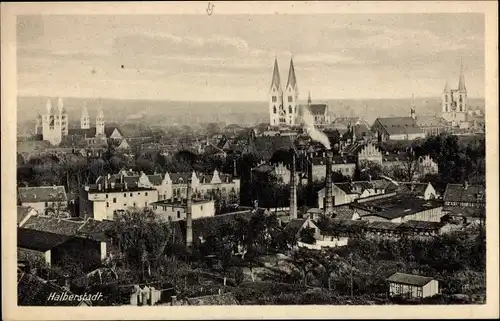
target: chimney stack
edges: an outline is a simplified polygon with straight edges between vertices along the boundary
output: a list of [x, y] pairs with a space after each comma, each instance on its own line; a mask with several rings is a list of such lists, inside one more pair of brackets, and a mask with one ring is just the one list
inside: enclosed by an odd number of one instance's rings
[[297, 202], [296, 181], [296, 169], [295, 158], [295, 154], [292, 150], [292, 163], [291, 167], [290, 186], [290, 220], [295, 219], [297, 219]]
[[333, 209], [332, 183], [332, 170], [333, 156], [333, 152], [329, 149], [326, 154], [326, 168], [325, 189], [325, 214], [331, 214]]
[[191, 179], [188, 179], [187, 186], [187, 197], [186, 218], [186, 243], [187, 247], [191, 247], [193, 242], [192, 223], [192, 188], [191, 183], [192, 185]]

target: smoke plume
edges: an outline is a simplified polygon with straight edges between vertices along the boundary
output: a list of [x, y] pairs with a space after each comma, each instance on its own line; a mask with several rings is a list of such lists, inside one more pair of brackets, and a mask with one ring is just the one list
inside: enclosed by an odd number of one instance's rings
[[307, 133], [311, 139], [322, 144], [327, 150], [331, 150], [330, 142], [327, 136], [322, 132], [315, 128], [314, 123], [314, 118], [307, 107], [303, 107], [302, 109], [301, 107], [302, 113], [302, 120], [304, 124]]

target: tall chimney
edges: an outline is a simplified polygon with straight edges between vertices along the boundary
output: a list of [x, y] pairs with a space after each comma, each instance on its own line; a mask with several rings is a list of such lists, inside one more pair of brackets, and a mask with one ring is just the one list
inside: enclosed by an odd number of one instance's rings
[[333, 152], [329, 149], [326, 154], [326, 167], [325, 188], [325, 214], [331, 214], [333, 210], [333, 206], [332, 185], [332, 170], [333, 156]]
[[191, 184], [192, 184], [191, 180], [189, 177], [187, 184], [187, 197], [186, 218], [186, 243], [187, 247], [191, 247], [193, 242], [192, 223], [192, 188]]
[[237, 162], [235, 157], [234, 156], [233, 154], [233, 178], [236, 178], [237, 176]]
[[296, 177], [296, 173], [295, 154], [292, 150], [292, 163], [291, 167], [290, 186], [290, 220], [295, 219], [297, 219], [297, 206]]

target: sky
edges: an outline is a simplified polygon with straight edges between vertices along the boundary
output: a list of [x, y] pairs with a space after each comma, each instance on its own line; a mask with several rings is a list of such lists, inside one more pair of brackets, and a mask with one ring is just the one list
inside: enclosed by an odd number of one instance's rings
[[268, 99], [274, 59], [278, 59], [282, 83], [286, 83], [290, 60], [293, 56], [299, 91], [299, 99], [305, 100], [310, 90], [313, 99], [355, 99], [386, 98], [439, 97], [447, 80], [452, 88], [457, 88], [461, 61], [463, 61], [466, 83], [469, 97], [484, 97], [484, 14], [458, 13], [454, 14], [398, 14], [250, 15], [114, 15], [59, 15], [17, 16], [17, 45], [18, 95], [27, 96], [99, 97], [104, 98], [200, 101], [264, 101]]

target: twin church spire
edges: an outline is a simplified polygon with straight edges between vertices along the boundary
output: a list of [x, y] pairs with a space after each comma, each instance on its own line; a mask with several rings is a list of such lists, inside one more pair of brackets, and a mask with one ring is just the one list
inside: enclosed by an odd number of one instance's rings
[[[282, 90], [281, 84], [281, 80], [278, 63], [276, 56], [275, 59], [273, 73], [272, 78], [271, 89], [274, 88], [278, 90]], [[297, 82], [296, 78], [294, 65], [293, 60], [291, 57], [290, 62], [290, 63], [287, 83], [285, 89], [289, 88], [296, 89], [297, 87]]]
[[288, 73], [288, 77], [285, 88], [283, 89], [280, 75], [277, 58], [275, 58], [270, 89], [269, 111], [270, 115], [270, 125], [275, 126], [285, 125], [289, 126], [293, 126], [297, 124], [298, 106], [298, 89], [293, 58], [290, 58], [290, 64]]

